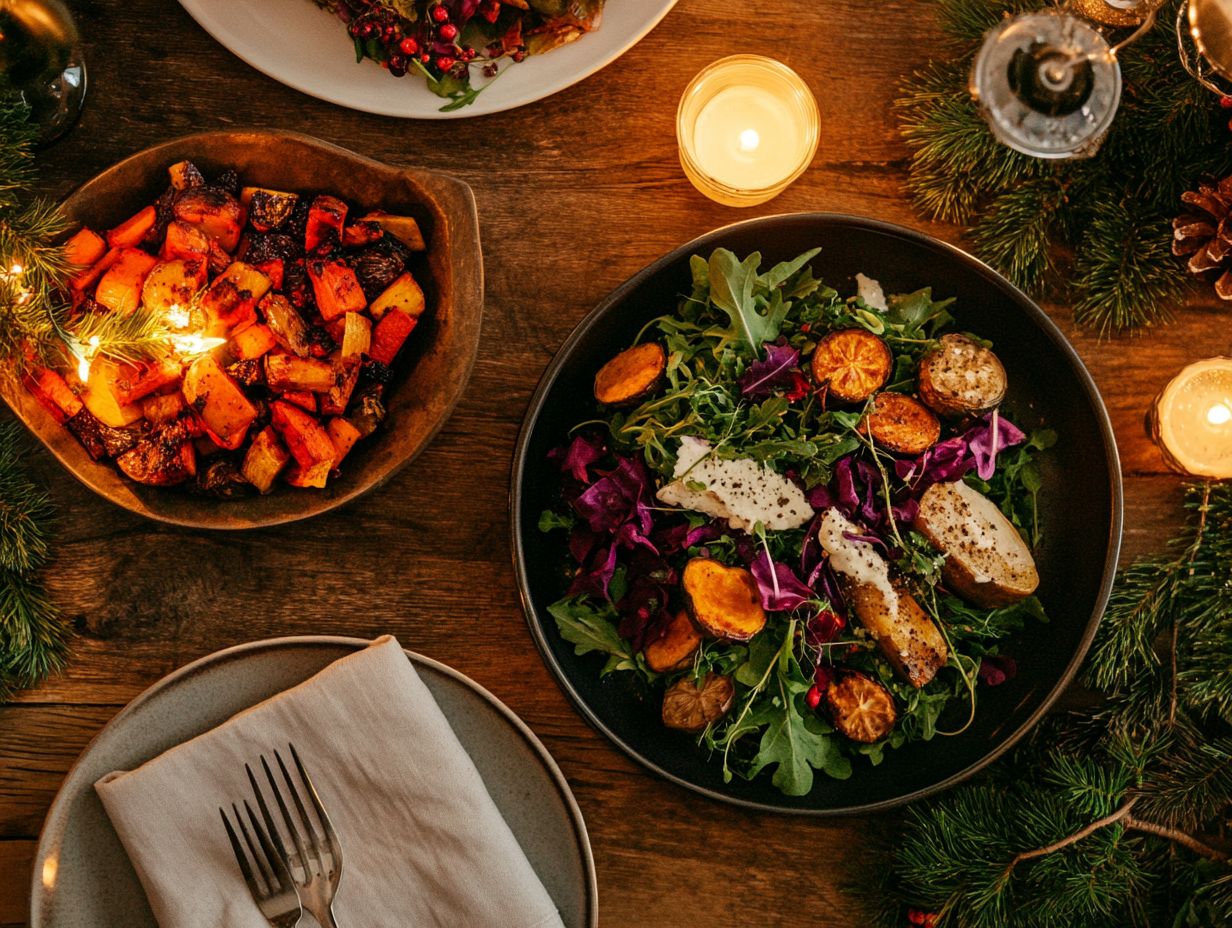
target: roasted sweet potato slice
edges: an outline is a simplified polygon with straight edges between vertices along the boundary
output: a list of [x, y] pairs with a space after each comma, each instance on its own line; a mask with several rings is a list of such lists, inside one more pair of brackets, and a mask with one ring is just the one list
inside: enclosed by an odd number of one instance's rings
[[223, 370], [212, 356], [204, 355], [195, 360], [185, 375], [182, 388], [185, 399], [221, 446], [231, 450], [238, 449], [243, 442], [249, 426], [257, 418], [257, 410], [232, 378]]
[[965, 335], [953, 333], [942, 336], [937, 346], [922, 356], [918, 367], [919, 397], [925, 404], [940, 416], [953, 417], [982, 414], [996, 408], [1005, 397], [1008, 381], [1004, 367], [994, 352]]
[[735, 693], [731, 678], [709, 672], [697, 686], [690, 677], [679, 680], [665, 691], [662, 708], [662, 717], [666, 727], [688, 732], [698, 732], [720, 719], [732, 708]]
[[355, 272], [345, 262], [311, 259], [306, 265], [319, 311], [323, 319], [327, 322], [349, 312], [359, 312], [367, 306], [367, 301]]
[[702, 637], [685, 610], [680, 610], [668, 623], [661, 636], [647, 643], [643, 651], [648, 666], [657, 673], [664, 673], [682, 668], [688, 664], [701, 643]]
[[156, 209], [152, 205], [144, 208], [118, 226], [108, 231], [106, 236], [108, 244], [112, 247], [117, 248], [136, 247], [154, 227], [157, 217]]
[[887, 736], [896, 724], [898, 714], [892, 695], [884, 686], [862, 673], [854, 671], [845, 671], [835, 676], [825, 690], [824, 701], [827, 713], [838, 731], [850, 739], [862, 743], [873, 743]]
[[940, 438], [941, 428], [939, 420], [931, 411], [916, 399], [901, 393], [885, 392], [875, 397], [871, 408], [860, 425], [861, 431], [870, 435], [877, 444], [894, 453], [915, 456], [921, 454], [937, 442]]
[[827, 396], [843, 403], [861, 403], [884, 386], [892, 373], [894, 356], [883, 340], [861, 327], [831, 331], [820, 340], [814, 351], [811, 362], [811, 369], [814, 381], [827, 389]]
[[660, 384], [666, 369], [667, 354], [658, 342], [646, 342], [625, 350], [604, 364], [595, 376], [594, 393], [596, 400], [605, 405], [612, 406], [634, 405], [650, 395]]
[[748, 641], [764, 627], [766, 620], [755, 579], [749, 571], [740, 567], [729, 567], [716, 560], [705, 558], [694, 558], [685, 565], [681, 582], [687, 608], [690, 616], [702, 630], [718, 638], [734, 641]]

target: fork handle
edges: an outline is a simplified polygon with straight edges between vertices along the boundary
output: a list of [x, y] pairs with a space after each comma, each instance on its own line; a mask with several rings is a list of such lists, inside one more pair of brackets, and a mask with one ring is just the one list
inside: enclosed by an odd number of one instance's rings
[[333, 914], [331, 906], [327, 906], [319, 912], [312, 908], [305, 906], [305, 910], [309, 912], [320, 928], [339, 928], [338, 924]]

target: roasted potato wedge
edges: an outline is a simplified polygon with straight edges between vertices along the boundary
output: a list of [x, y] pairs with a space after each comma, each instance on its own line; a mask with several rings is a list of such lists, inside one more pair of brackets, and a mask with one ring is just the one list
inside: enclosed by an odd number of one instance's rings
[[665, 691], [662, 708], [662, 718], [666, 727], [688, 732], [697, 732], [723, 717], [733, 706], [735, 692], [733, 683], [729, 677], [708, 672], [699, 687], [692, 679], [687, 677], [678, 681]]
[[237, 198], [228, 192], [217, 187], [207, 186], [190, 186], [180, 191], [173, 204], [174, 219], [199, 229], [210, 239], [214, 240], [227, 252], [234, 251], [239, 241], [245, 217], [244, 209]]
[[904, 394], [892, 392], [884, 392], [874, 397], [872, 406], [861, 423], [860, 429], [882, 447], [894, 453], [913, 456], [920, 455], [939, 440], [941, 432], [940, 422], [930, 410], [917, 400]]
[[594, 394], [597, 401], [608, 406], [635, 405], [648, 396], [659, 386], [666, 370], [667, 357], [663, 347], [656, 342], [646, 342], [625, 350], [607, 362], [596, 374], [594, 382]]
[[884, 686], [862, 673], [855, 671], [844, 671], [835, 676], [826, 688], [823, 698], [827, 714], [838, 731], [851, 740], [862, 743], [873, 743], [887, 736], [896, 724], [898, 714], [892, 694]]
[[946, 334], [940, 339], [938, 346], [921, 356], [918, 368], [919, 395], [924, 404], [941, 416], [954, 417], [983, 414], [997, 407], [1004, 398], [1008, 383], [1006, 372], [1000, 360], [993, 351], [963, 334]]
[[729, 567], [716, 560], [705, 558], [693, 558], [686, 565], [682, 574], [681, 584], [689, 615], [700, 629], [715, 637], [731, 641], [748, 641], [764, 627], [766, 620], [755, 579], [749, 571], [740, 567]]
[[1032, 594], [1038, 586], [1040, 578], [1029, 547], [1011, 522], [990, 499], [961, 481], [933, 484], [922, 496], [914, 527], [947, 556], [942, 575], [951, 589], [974, 604], [987, 608], [993, 608], [1014, 603]]
[[811, 362], [811, 370], [815, 383], [827, 389], [827, 396], [844, 403], [862, 402], [884, 386], [893, 371], [893, 354], [883, 340], [861, 327], [832, 331], [823, 337], [814, 350]]
[[658, 673], [664, 673], [674, 670], [682, 669], [690, 663], [702, 640], [702, 636], [686, 612], [681, 609], [668, 623], [662, 636], [646, 643], [643, 651], [648, 667]]

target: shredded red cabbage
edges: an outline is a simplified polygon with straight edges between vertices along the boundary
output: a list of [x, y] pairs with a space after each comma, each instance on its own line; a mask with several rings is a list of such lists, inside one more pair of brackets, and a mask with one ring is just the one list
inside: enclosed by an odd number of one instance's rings
[[1012, 657], [1004, 656], [987, 655], [982, 658], [978, 674], [980, 681], [988, 686], [997, 686], [1014, 679], [1017, 673], [1017, 663]]
[[765, 357], [750, 364], [739, 381], [742, 395], [747, 397], [764, 398], [773, 395], [776, 390], [791, 391], [798, 388], [797, 378], [800, 351], [786, 344], [765, 343]]
[[768, 553], [763, 549], [749, 566], [758, 586], [762, 607], [770, 611], [789, 611], [797, 609], [815, 597], [814, 592], [800, 580], [788, 565], [772, 561]]

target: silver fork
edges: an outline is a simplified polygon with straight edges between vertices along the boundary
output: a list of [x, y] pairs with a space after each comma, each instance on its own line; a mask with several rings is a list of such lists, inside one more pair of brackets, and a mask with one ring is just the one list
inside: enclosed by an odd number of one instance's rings
[[[301, 786], [296, 783], [279, 753], [275, 751], [274, 756], [296, 813], [292, 815], [277, 781], [265, 757], [261, 756], [261, 764], [296, 852], [294, 859], [283, 851], [283, 857], [295, 883], [303, 907], [314, 916], [323, 928], [339, 928], [331, 908], [342, 873], [342, 851], [332, 825], [318, 794], [294, 746], [288, 745]], [[252, 770], [246, 765], [246, 769], [267, 826], [273, 834], [277, 833]], [[322, 830], [320, 836], [301, 796], [306, 792]]]
[[273, 842], [280, 842], [274, 829], [266, 830], [257, 819], [250, 805], [245, 800], [243, 804], [252, 828], [251, 834], [238, 808], [233, 803], [231, 809], [243, 839], [242, 845], [224, 809], [219, 806], [219, 811], [242, 875], [257, 906], [272, 928], [296, 928], [302, 916], [302, 909], [294, 883], [285, 861], [285, 855]]

